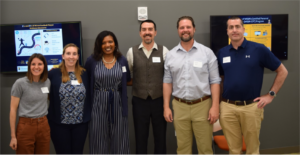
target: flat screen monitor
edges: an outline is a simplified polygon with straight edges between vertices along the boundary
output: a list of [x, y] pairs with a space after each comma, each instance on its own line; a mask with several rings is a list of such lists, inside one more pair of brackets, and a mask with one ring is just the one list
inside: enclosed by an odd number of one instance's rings
[[215, 53], [225, 46], [230, 44], [230, 40], [227, 34], [227, 19], [233, 16], [238, 16], [243, 20], [244, 24], [245, 31], [244, 36], [247, 40], [263, 44], [278, 58], [281, 60], [288, 60], [288, 14], [279, 14], [277, 15], [218, 15], [210, 16], [210, 35], [211, 43], [210, 41], [211, 48]]
[[82, 46], [81, 23], [79, 20], [74, 22], [56, 22], [34, 23], [13, 24], [1, 25], [0, 40], [1, 73], [10, 73], [27, 72], [27, 66], [29, 57], [34, 53], [39, 53], [44, 55], [47, 61], [48, 70], [60, 64], [62, 60], [62, 56], [63, 48], [66, 44], [72, 43], [76, 44], [79, 48], [79, 62], [82, 66]]

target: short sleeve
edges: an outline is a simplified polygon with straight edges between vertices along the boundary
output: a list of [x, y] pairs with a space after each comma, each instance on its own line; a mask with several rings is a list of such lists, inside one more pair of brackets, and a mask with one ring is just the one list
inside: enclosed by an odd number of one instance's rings
[[265, 67], [273, 71], [275, 71], [281, 64], [280, 60], [266, 47], [263, 45], [262, 45], [258, 47], [260, 52], [264, 54], [262, 54], [263, 57], [259, 60], [261, 60], [260, 62], [263, 66], [264, 67]]
[[51, 87], [51, 82], [49, 78], [47, 78], [46, 82], [48, 89], [49, 91]]
[[21, 98], [21, 97], [23, 93], [22, 85], [22, 81], [23, 80], [19, 79], [13, 84], [11, 92], [11, 96], [15, 96], [16, 97]]

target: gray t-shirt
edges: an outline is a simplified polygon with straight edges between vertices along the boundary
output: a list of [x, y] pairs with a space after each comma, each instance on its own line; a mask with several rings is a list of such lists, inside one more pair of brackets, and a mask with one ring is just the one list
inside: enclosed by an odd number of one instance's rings
[[[47, 104], [48, 94], [50, 90], [50, 80], [48, 79], [44, 82], [34, 82], [30, 83], [29, 79], [26, 77], [22, 77], [24, 78], [19, 78], [14, 84], [11, 91], [11, 95], [20, 98], [19, 107], [18, 106], [19, 112], [19, 116], [21, 117], [36, 118], [44, 116], [48, 114], [48, 109], [47, 111], [48, 106]], [[45, 90], [48, 90], [48, 93], [43, 93], [42, 88]]]

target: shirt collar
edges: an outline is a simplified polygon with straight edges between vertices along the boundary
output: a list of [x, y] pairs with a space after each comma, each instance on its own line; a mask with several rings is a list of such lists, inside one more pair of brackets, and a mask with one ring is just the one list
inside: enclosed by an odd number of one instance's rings
[[[185, 49], [181, 46], [181, 42], [179, 42], [179, 44], [177, 46], [177, 51], [185, 51]], [[197, 49], [197, 45], [196, 47], [197, 41], [196, 43], [195, 39], [193, 45], [191, 49], [194, 49], [192, 48]]]
[[[238, 46], [244, 48], [245, 48], [247, 44], [248, 41], [247, 41], [245, 37], [244, 36], [244, 40], [242, 44], [240, 45], [242, 46]], [[230, 44], [230, 49], [234, 49], [231, 43]]]
[[[157, 45], [154, 41], [154, 44], [152, 48], [153, 49], [159, 50], [158, 49]], [[138, 48], [139, 49], [144, 48], [144, 47], [143, 43], [141, 43]]]

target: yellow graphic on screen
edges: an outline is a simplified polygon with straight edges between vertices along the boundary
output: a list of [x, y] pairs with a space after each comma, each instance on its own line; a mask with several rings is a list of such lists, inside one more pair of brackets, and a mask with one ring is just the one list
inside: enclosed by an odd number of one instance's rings
[[[248, 41], [251, 41], [263, 44], [271, 51], [271, 39], [272, 33], [271, 35], [272, 29], [272, 24], [268, 24], [264, 23], [265, 24], [244, 24], [245, 29], [244, 36]], [[231, 41], [229, 37], [229, 43], [228, 41], [229, 45]]]

